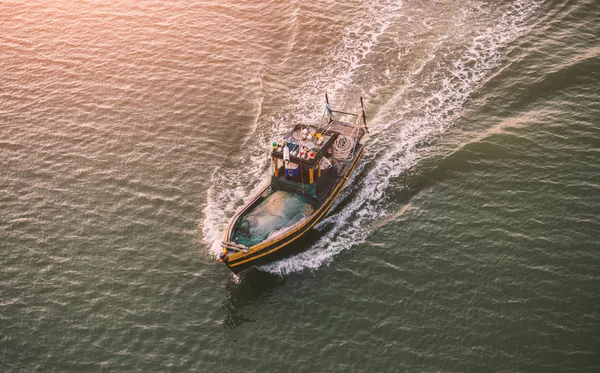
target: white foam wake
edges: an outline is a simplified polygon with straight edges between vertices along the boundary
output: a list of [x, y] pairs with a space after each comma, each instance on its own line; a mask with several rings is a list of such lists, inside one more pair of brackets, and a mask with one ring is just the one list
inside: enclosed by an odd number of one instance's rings
[[[412, 73], [418, 80], [408, 80], [405, 86], [380, 109], [378, 120], [374, 122], [372, 140], [368, 145], [371, 156], [365, 161], [370, 163], [368, 173], [359, 181], [353, 196], [340, 212], [327, 218], [329, 228], [323, 237], [307, 251], [262, 267], [266, 271], [281, 275], [293, 272], [315, 269], [330, 263], [338, 253], [363, 242], [369, 233], [369, 222], [383, 218], [391, 212], [385, 209], [385, 196], [390, 182], [418, 162], [422, 146], [432, 142], [452, 126], [468, 99], [482, 84], [501, 60], [503, 50], [513, 41], [527, 31], [526, 21], [542, 4], [532, 1], [517, 1], [511, 5], [499, 16], [483, 5], [465, 10], [461, 19], [456, 20], [463, 26], [486, 18], [490, 23], [465, 33], [457, 32], [453, 39], [467, 41], [467, 46], [462, 53], [449, 61], [437, 58], [436, 53], [442, 53], [450, 37], [444, 35], [432, 47], [425, 62], [436, 66], [430, 75], [423, 76], [423, 64]], [[403, 112], [397, 112], [399, 102], [411, 109]]]

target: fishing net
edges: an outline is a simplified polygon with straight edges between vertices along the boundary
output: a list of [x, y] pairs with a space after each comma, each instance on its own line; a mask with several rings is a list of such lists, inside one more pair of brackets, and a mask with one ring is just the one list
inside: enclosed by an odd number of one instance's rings
[[277, 191], [266, 198], [263, 202], [242, 218], [236, 226], [236, 231], [234, 235], [234, 241], [245, 246], [250, 247], [263, 241], [269, 237], [269, 235], [280, 233], [311, 214], [314, 210], [312, 206], [305, 197], [285, 191]]

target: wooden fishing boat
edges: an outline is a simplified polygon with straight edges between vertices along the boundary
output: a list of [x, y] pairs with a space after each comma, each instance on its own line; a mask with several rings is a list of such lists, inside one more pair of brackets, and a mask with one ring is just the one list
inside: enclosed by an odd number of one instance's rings
[[[225, 234], [219, 258], [235, 275], [252, 266], [270, 262], [284, 254], [294, 241], [306, 234], [315, 224], [325, 217], [347, 181], [355, 169], [364, 152], [363, 137], [368, 132], [362, 96], [360, 100], [360, 110], [355, 114], [331, 109], [327, 95], [325, 95], [326, 103], [325, 113], [318, 125], [296, 124], [283, 139], [273, 142], [271, 155], [272, 161], [271, 183], [248, 202], [233, 216]], [[344, 122], [342, 118], [351, 118]]]

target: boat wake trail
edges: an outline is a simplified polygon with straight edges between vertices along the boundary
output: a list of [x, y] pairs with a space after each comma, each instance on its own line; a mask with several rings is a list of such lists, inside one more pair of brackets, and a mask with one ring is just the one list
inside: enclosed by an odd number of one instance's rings
[[[435, 140], [452, 126], [469, 97], [481, 86], [492, 70], [497, 67], [507, 46], [526, 31], [525, 22], [541, 4], [523, 1], [512, 4], [500, 18], [500, 22], [490, 24], [479, 32], [457, 33], [452, 36], [445, 34], [432, 44], [425, 60], [409, 76], [403, 88], [390, 98], [380, 109], [376, 120], [372, 122], [372, 136], [367, 145], [369, 155], [363, 164], [369, 171], [359, 180], [354, 180], [356, 187], [349, 203], [340, 211], [329, 217], [320, 226], [327, 225], [328, 229], [323, 237], [308, 250], [297, 255], [262, 267], [265, 271], [281, 275], [300, 271], [316, 269], [331, 262], [337, 253], [363, 242], [370, 232], [369, 223], [377, 219], [385, 218], [390, 212], [386, 207], [386, 191], [391, 181], [416, 164], [419, 158], [419, 149]], [[495, 22], [496, 15], [488, 9], [481, 7], [462, 12], [457, 24], [462, 26], [481, 19], [481, 14], [487, 14], [490, 21]], [[468, 41], [461, 54], [450, 60], [445, 58], [451, 48], [455, 48], [454, 41], [462, 39]], [[408, 108], [400, 113], [397, 108]]]
[[[335, 212], [318, 225], [317, 229], [327, 226], [318, 241], [303, 253], [260, 267], [265, 271], [280, 275], [319, 268], [330, 263], [338, 253], [365, 241], [370, 232], [368, 225], [391, 214], [386, 197], [390, 190], [393, 180], [418, 163], [425, 146], [430, 145], [452, 127], [463, 111], [469, 98], [477, 91], [501, 64], [512, 43], [528, 31], [531, 18], [542, 5], [541, 0], [521, 0], [498, 5], [461, 3], [461, 8], [448, 10], [444, 4], [431, 4], [432, 9], [424, 8], [412, 9], [398, 3], [375, 6], [369, 9], [371, 22], [363, 24], [355, 23], [347, 27], [342, 43], [329, 57], [337, 61], [329, 70], [319, 72], [303, 90], [320, 94], [325, 86], [334, 91], [336, 96], [348, 96], [351, 88], [361, 86], [366, 88], [367, 102], [379, 102], [376, 108], [368, 108], [371, 132], [365, 157], [345, 193], [343, 207], [331, 209]], [[222, 233], [235, 207], [251, 194], [252, 190], [239, 184], [226, 191], [211, 189], [205, 215], [211, 224], [204, 224], [204, 239], [217, 254]], [[249, 155], [261, 171], [262, 181], [268, 178], [268, 158], [263, 150]], [[225, 209], [215, 214], [216, 207], [225, 205]], [[320, 108], [315, 99], [314, 110]]]

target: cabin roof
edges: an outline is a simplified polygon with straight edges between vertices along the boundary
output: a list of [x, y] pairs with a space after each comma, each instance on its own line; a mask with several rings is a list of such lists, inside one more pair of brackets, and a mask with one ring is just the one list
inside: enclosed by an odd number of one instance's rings
[[[323, 156], [324, 150], [330, 148], [339, 135], [359, 139], [365, 134], [366, 129], [362, 126], [357, 127], [350, 123], [334, 120], [330, 120], [328, 124], [320, 127], [308, 125], [297, 124], [283, 139], [288, 144], [294, 145], [290, 150], [290, 161], [294, 163], [315, 166]], [[315, 159], [302, 158], [293, 154], [295, 149], [298, 149], [303, 146], [314, 147], [315, 151]], [[322, 143], [318, 146], [316, 136], [309, 140], [302, 140], [302, 135], [301, 133], [304, 128], [311, 132], [320, 133], [324, 139]], [[272, 157], [283, 159], [283, 151], [273, 150]]]
[[[285, 143], [294, 145], [290, 149], [290, 162], [312, 166], [316, 165], [323, 156], [323, 151], [331, 146], [339, 134], [339, 133], [331, 131], [325, 131], [325, 128], [319, 129], [315, 126], [308, 126], [298, 124], [284, 137]], [[293, 155], [295, 150], [302, 147], [313, 147], [315, 151], [315, 155], [314, 159], [301, 158], [299, 155]], [[302, 140], [302, 136], [301, 131], [306, 128], [310, 132], [320, 133], [323, 139], [322, 144], [318, 144], [316, 136], [313, 136], [311, 140]], [[272, 150], [272, 157], [283, 159], [283, 151]]]

